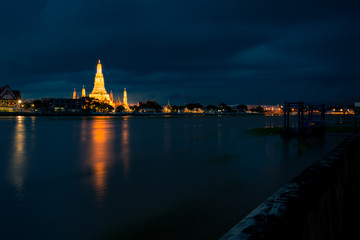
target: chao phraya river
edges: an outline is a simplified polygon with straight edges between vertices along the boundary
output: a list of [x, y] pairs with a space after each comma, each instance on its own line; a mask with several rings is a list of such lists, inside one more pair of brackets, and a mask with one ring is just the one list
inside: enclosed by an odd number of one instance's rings
[[0, 227], [0, 239], [68, 239], [217, 239], [277, 189], [339, 144], [345, 135], [327, 134], [325, 138], [284, 141], [279, 135], [267, 136], [255, 136], [246, 131], [253, 128], [279, 126], [283, 123], [281, 117], [249, 116], [196, 116], [168, 117], [164, 116], [84, 117], [19, 117], [0, 117], [1, 150], [0, 171]]

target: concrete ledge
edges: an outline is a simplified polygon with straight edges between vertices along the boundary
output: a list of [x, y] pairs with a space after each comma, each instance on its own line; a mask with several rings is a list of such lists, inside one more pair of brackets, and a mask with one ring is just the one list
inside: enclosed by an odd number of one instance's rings
[[354, 217], [358, 218], [359, 209], [358, 205], [360, 198], [360, 134], [354, 134], [348, 138], [339, 146], [321, 160], [305, 170], [297, 177], [286, 184], [260, 205], [222, 237], [220, 240], [259, 239], [345, 239], [355, 233], [357, 224], [350, 220]]

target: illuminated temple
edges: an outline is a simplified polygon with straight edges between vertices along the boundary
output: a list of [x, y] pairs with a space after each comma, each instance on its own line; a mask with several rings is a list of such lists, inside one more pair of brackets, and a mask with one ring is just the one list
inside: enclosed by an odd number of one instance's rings
[[123, 104], [122, 104], [127, 111], [129, 108], [127, 98], [127, 92], [125, 87], [123, 95]]
[[[112, 91], [111, 90], [109, 95], [105, 88], [104, 77], [102, 71], [102, 66], [100, 60], [98, 60], [97, 69], [96, 76], [95, 74], [94, 86], [92, 91], [89, 95], [89, 97], [109, 104], [115, 108], [116, 107], [122, 105], [125, 109], [126, 110], [130, 110], [128, 103], [127, 97], [127, 93], [126, 88], [124, 89], [123, 96], [123, 100], [122, 104], [119, 98], [119, 96], [117, 101], [115, 103]], [[85, 86], [83, 85], [82, 91], [81, 94], [81, 98], [85, 98], [86, 96]], [[74, 89], [73, 94], [73, 99], [77, 99], [79, 95], [77, 94], [76, 89]]]
[[93, 91], [89, 94], [89, 97], [92, 98], [99, 99], [97, 100], [103, 101], [110, 102], [110, 97], [108, 93], [106, 91], [104, 83], [104, 79], [102, 71], [102, 66], [99, 59], [97, 66], [97, 70], [95, 78]]

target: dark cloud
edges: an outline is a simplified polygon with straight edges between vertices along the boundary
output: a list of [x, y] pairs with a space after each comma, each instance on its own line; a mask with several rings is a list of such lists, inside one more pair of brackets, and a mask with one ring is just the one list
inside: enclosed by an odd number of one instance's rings
[[70, 0], [56, 1], [5, 1], [0, 9], [0, 20], [3, 26], [0, 41], [0, 68], [2, 72], [1, 85], [7, 84], [22, 91], [27, 98], [49, 96], [70, 97], [74, 87], [80, 90], [83, 84], [91, 91], [98, 57], [102, 60], [106, 87], [119, 95], [125, 86], [134, 102], [154, 98], [163, 103], [172, 98], [175, 103], [182, 104], [186, 101], [201, 101], [205, 104], [219, 102], [238, 103], [281, 103], [286, 100], [295, 100], [333, 102], [352, 102], [360, 98], [355, 90], [360, 88], [359, 42], [360, 38], [359, 4], [355, 1], [325, 1], [207, 0], [151, 1], [143, 0], [121, 1]]

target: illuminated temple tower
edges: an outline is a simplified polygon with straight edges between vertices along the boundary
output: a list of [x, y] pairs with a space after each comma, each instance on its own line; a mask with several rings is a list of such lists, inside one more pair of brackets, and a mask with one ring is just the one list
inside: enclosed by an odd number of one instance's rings
[[116, 102], [116, 105], [122, 105], [121, 100], [120, 102], [120, 97], [118, 95], [118, 98]]
[[97, 66], [97, 72], [95, 78], [94, 86], [93, 90], [89, 95], [90, 98], [94, 98], [99, 100], [102, 101], [109, 101], [110, 103], [110, 98], [109, 94], [107, 94], [104, 84], [104, 78], [102, 72], [102, 66], [99, 59]]
[[82, 92], [82, 96], [80, 97], [86, 97], [86, 93], [84, 85], [83, 84]]
[[124, 109], [129, 109], [127, 98], [127, 93], [126, 88], [124, 88], [123, 99], [123, 106], [126, 108]]

